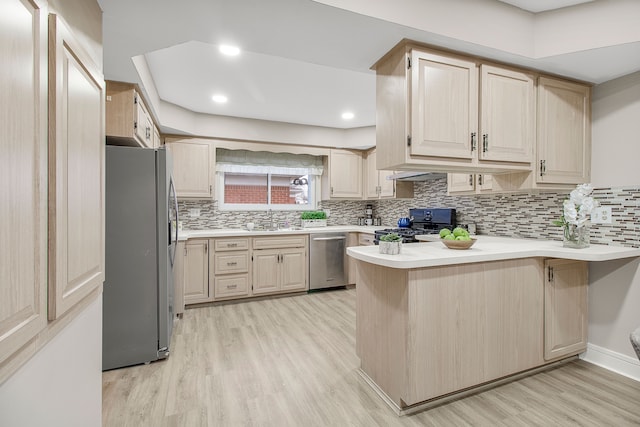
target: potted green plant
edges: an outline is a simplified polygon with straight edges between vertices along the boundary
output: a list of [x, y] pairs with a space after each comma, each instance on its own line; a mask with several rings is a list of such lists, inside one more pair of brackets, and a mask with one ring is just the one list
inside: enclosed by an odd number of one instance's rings
[[382, 235], [379, 239], [379, 252], [383, 254], [387, 254], [392, 255], [399, 254], [401, 250], [402, 238], [396, 233], [389, 233], [385, 235]]
[[318, 227], [327, 227], [327, 217], [325, 211], [306, 211], [301, 213], [301, 222], [303, 228]]

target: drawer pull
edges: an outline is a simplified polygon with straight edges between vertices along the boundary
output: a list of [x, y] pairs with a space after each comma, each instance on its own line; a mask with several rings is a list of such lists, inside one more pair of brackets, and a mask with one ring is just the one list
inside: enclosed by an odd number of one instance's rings
[[228, 242], [227, 247], [236, 247], [239, 245], [236, 243], [229, 243]]
[[237, 288], [237, 284], [232, 284], [234, 285], [227, 285], [227, 289], [233, 289]]
[[233, 261], [235, 262], [227, 262], [227, 266], [233, 266], [237, 265], [237, 262]]

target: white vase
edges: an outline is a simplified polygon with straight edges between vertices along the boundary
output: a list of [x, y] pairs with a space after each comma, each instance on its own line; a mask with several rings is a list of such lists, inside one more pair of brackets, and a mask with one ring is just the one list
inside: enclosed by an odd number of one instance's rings
[[399, 254], [401, 251], [401, 246], [402, 242], [400, 241], [395, 241], [391, 242], [385, 241], [380, 241], [379, 244], [379, 253], [393, 255]]

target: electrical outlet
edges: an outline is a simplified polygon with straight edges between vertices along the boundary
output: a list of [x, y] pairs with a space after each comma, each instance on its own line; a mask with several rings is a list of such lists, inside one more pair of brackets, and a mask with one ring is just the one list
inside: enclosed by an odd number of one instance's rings
[[601, 206], [593, 209], [591, 216], [591, 222], [594, 224], [612, 224], [612, 208], [609, 206]]
[[191, 208], [193, 209], [189, 209], [189, 213], [190, 217], [194, 218], [199, 217], [200, 217], [200, 209], [198, 208]]
[[331, 213], [330, 209], [324, 209], [324, 211], [326, 215], [327, 218], [329, 218]]

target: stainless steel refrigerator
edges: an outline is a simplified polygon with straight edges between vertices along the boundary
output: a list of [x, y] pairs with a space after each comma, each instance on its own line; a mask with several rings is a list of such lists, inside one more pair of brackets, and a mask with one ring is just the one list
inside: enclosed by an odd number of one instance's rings
[[173, 266], [176, 251], [178, 215], [176, 194], [171, 176], [172, 164], [170, 153], [163, 148], [158, 150], [116, 146], [106, 146], [106, 239], [105, 279], [103, 293], [103, 370], [150, 362], [168, 357], [174, 317], [173, 300]]

